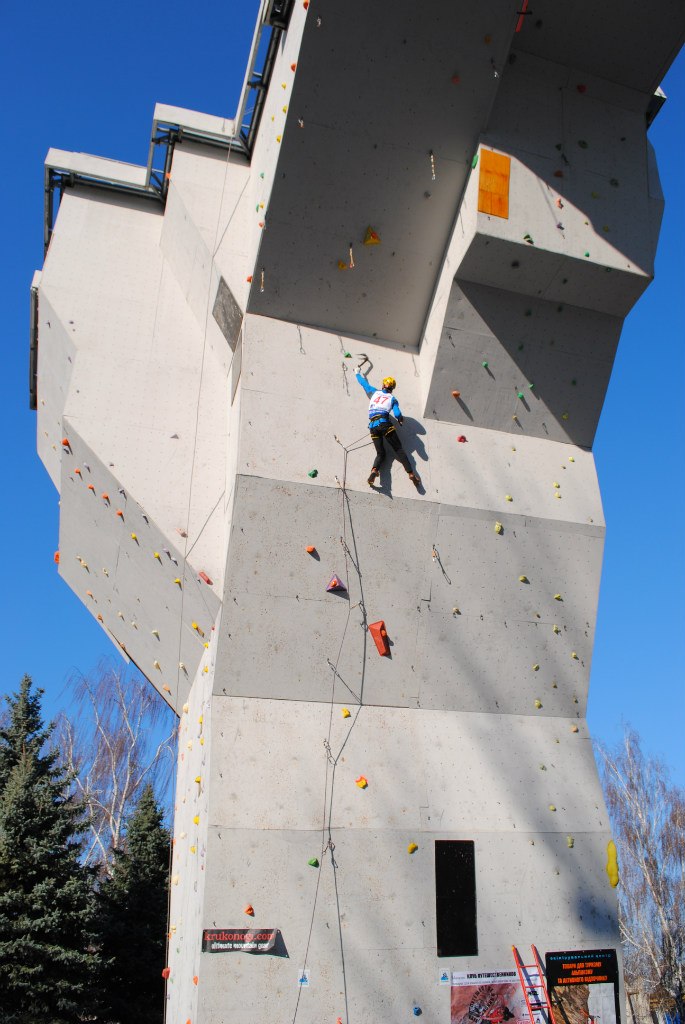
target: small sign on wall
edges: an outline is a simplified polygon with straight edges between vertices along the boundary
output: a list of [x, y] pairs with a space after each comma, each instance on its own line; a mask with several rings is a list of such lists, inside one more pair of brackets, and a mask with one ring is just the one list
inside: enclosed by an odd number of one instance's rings
[[254, 954], [261, 954], [275, 952], [280, 933], [278, 929], [263, 928], [259, 929], [231, 928], [204, 929], [202, 939], [202, 951], [210, 953], [233, 952], [244, 952]]

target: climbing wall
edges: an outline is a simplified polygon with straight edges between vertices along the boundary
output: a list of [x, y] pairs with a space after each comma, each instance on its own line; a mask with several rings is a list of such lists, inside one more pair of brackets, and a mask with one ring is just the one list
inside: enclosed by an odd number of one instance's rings
[[[585, 720], [605, 527], [591, 448], [624, 318], [651, 279], [663, 201], [644, 122], [653, 89], [668, 65], [683, 17], [661, 0], [648, 47], [637, 46], [633, 16], [581, 6], [576, 23], [545, 0], [535, 14], [506, 0], [438, 5], [428, 14], [412, 3], [295, 3], [265, 80], [262, 121], [250, 155], [177, 137], [164, 207], [121, 193], [67, 188], [39, 283], [38, 448], [61, 497], [59, 571], [123, 654], [137, 664], [179, 715], [167, 964], [167, 1022], [195, 1024], [281, 1020], [359, 1024], [416, 1017], [459, 1024], [450, 1005], [453, 975], [514, 972], [511, 945], [548, 951], [619, 950], [615, 856]], [[366, 396], [354, 375], [360, 362], [373, 385], [392, 374], [404, 419], [398, 431], [420, 486], [389, 456], [371, 490]]]

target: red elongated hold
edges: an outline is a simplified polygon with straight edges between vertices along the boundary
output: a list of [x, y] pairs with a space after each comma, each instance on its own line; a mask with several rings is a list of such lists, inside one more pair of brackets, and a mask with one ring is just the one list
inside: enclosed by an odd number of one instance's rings
[[457, 439], [459, 443], [466, 443], [467, 439], [465, 435], [459, 435]]
[[309, 6], [309, 0], [303, 0], [303, 6], [305, 10], [307, 10]]
[[171, 971], [170, 967], [166, 966], [168, 967], [163, 968], [161, 973], [162, 977], [166, 980], [169, 978]]
[[382, 656], [389, 655], [390, 651], [388, 636], [383, 619], [368, 625], [368, 629], [373, 638], [379, 653]]
[[199, 576], [206, 584], [211, 585], [212, 585], [213, 581], [204, 571], [200, 571], [202, 572], [199, 572]]

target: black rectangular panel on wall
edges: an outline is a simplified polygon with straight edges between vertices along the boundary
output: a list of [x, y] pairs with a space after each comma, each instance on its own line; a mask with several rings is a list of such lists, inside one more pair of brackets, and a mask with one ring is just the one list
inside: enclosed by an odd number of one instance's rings
[[435, 841], [436, 913], [437, 957], [478, 955], [475, 867], [474, 841]]

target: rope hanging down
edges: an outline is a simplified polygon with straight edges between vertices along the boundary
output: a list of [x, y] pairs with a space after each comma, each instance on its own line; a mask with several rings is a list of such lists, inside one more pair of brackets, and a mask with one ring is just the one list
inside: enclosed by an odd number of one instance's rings
[[[332, 817], [337, 766], [362, 710], [366, 666], [367, 632], [367, 614], [365, 606], [362, 577], [354, 531], [349, 495], [346, 486], [348, 457], [351, 452], [360, 450], [372, 443], [359, 444], [367, 434], [346, 446], [335, 436], [336, 441], [344, 451], [342, 480], [337, 480], [341, 494], [342, 533], [339, 540], [343, 549], [345, 568], [345, 579], [350, 580], [350, 566], [356, 573], [359, 585], [360, 597], [358, 604], [349, 604], [335, 661], [327, 660], [331, 673], [331, 695], [329, 709], [328, 735], [323, 741], [325, 755], [324, 792], [321, 832], [321, 868], [318, 873], [302, 970], [306, 970], [318, 899], [324, 859], [329, 855], [333, 876], [340, 947], [341, 966], [345, 1007], [345, 1024], [349, 1024], [348, 995], [338, 880], [338, 864], [335, 858]], [[339, 672], [339, 666], [353, 610], [361, 609], [361, 626], [363, 633], [361, 684], [359, 695], [355, 694]], [[346, 736], [339, 750], [334, 755], [331, 745], [336, 684], [338, 679], [357, 702], [357, 707]], [[300, 985], [291, 1024], [296, 1022], [302, 990]]]

